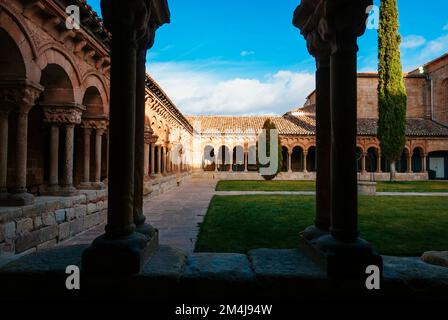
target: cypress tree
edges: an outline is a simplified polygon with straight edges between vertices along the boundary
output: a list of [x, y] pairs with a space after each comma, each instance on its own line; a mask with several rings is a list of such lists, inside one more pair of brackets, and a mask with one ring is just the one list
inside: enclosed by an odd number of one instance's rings
[[401, 38], [399, 32], [398, 13], [397, 0], [381, 0], [379, 28], [378, 33], [379, 58], [378, 75], [379, 79], [378, 88], [378, 110], [379, 114], [378, 129], [378, 138], [380, 142], [382, 156], [383, 156], [391, 163], [391, 181], [395, 176], [395, 167], [396, 162], [401, 156], [405, 144], [406, 112], [407, 97], [403, 77], [400, 56], [400, 48]]

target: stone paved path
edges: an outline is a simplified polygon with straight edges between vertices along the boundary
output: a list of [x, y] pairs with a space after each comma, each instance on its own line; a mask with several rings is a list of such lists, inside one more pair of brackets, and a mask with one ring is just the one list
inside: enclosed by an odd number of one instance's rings
[[[159, 240], [160, 244], [176, 247], [188, 253], [193, 252], [198, 232], [198, 224], [202, 222], [208, 208], [209, 203], [215, 192], [216, 180], [206, 179], [196, 179], [192, 178], [187, 180], [183, 185], [153, 198], [145, 200], [144, 207], [145, 214], [149, 223], [159, 230]], [[104, 225], [98, 227], [85, 232], [67, 241], [61, 243], [61, 246], [68, 246], [80, 244], [89, 244], [98, 236], [104, 232]]]
[[[314, 191], [215, 191], [217, 180], [191, 178], [181, 186], [153, 198], [145, 200], [144, 207], [147, 221], [159, 230], [159, 236], [160, 244], [176, 247], [188, 253], [192, 253], [194, 249], [195, 243], [198, 233], [198, 224], [202, 222], [208, 208], [211, 198], [215, 195], [227, 196], [236, 195], [315, 195]], [[81, 244], [89, 244], [98, 236], [104, 232], [104, 225], [98, 227], [80, 234], [71, 239], [60, 244], [62, 246]], [[381, 196], [448, 196], [448, 193], [421, 193], [383, 192], [376, 195]]]

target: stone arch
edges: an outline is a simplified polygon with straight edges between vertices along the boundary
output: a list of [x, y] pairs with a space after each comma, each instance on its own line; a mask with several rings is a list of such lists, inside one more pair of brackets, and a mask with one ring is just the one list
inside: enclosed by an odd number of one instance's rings
[[379, 152], [379, 148], [373, 145], [371, 145], [371, 146], [367, 148], [366, 157], [365, 164], [366, 162], [366, 171], [371, 173], [374, 172], [378, 171], [378, 162]]
[[[26, 78], [35, 82], [38, 82], [40, 75], [40, 71], [35, 62], [38, 55], [36, 47], [30, 36], [30, 33], [20, 19], [6, 7], [0, 4], [0, 29], [3, 29], [16, 43], [18, 49], [24, 61], [26, 72]], [[15, 39], [22, 39], [22, 41], [18, 41]]]
[[213, 145], [208, 144], [204, 146], [203, 151], [203, 167], [204, 171], [214, 171], [216, 166], [215, 159], [215, 149]]
[[238, 144], [233, 147], [232, 152], [232, 159], [233, 171], [244, 171], [245, 159], [244, 150], [244, 146], [240, 144]]
[[423, 147], [419, 146], [413, 148], [411, 158], [411, 168], [413, 172], [425, 172], [426, 168], [424, 168], [425, 163], [424, 159], [425, 155]]
[[299, 145], [295, 145], [292, 150], [291, 159], [291, 167], [292, 171], [297, 172], [303, 171], [303, 163], [304, 147]]
[[103, 103], [104, 113], [107, 114], [109, 113], [109, 93], [107, 89], [107, 85], [105, 81], [97, 72], [93, 71], [89, 72], [90, 73], [85, 74], [82, 80], [82, 85], [85, 91], [84, 90], [84, 95], [87, 90], [91, 87], [95, 87], [98, 91], [101, 97]]
[[57, 64], [47, 64], [43, 70], [42, 68], [40, 83], [45, 88], [40, 98], [40, 102], [44, 104], [72, 103], [75, 102], [75, 96], [74, 91], [73, 84], [69, 76], [66, 71], [63, 67]]
[[59, 65], [63, 69], [64, 69], [70, 80], [72, 84], [74, 93], [74, 102], [81, 104], [83, 96], [83, 92], [81, 92], [81, 79], [80, 74], [73, 59], [63, 49], [57, 47], [52, 43], [41, 48], [37, 62], [42, 71], [49, 65], [54, 64]]
[[12, 80], [25, 79], [27, 74], [25, 62], [19, 48], [16, 44], [13, 38], [2, 28], [0, 28], [0, 48], [1, 46], [0, 55], [0, 80]]
[[82, 103], [86, 108], [85, 115], [90, 116], [96, 116], [105, 114], [104, 106], [104, 102], [98, 89], [94, 86], [90, 86], [85, 91]]

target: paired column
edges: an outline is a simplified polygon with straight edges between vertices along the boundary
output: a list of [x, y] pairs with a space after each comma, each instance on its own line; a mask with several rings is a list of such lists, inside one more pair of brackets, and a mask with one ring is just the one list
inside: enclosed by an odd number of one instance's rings
[[413, 172], [412, 169], [412, 154], [413, 153], [409, 152], [406, 154], [407, 166], [407, 173], [411, 173]]
[[83, 177], [83, 181], [81, 185], [83, 187], [90, 187], [91, 183], [90, 182], [90, 168], [91, 170], [90, 161], [91, 137], [92, 129], [90, 128], [83, 128], [83, 146], [84, 158]]
[[303, 152], [303, 172], [306, 173], [308, 172], [307, 167], [307, 157], [308, 153], [305, 149]]
[[362, 153], [361, 162], [361, 173], [363, 173], [363, 174], [367, 172], [366, 169], [366, 159], [367, 153], [362, 152], [364, 153]]
[[244, 172], [248, 172], [248, 152], [244, 152]]
[[292, 161], [292, 152], [288, 150], [287, 165], [287, 172], [292, 172], [291, 159]]
[[157, 145], [157, 171], [156, 175], [158, 175], [162, 173], [161, 169], [162, 161], [162, 147], [161, 145]]
[[94, 181], [96, 186], [101, 187], [102, 187], [101, 182], [101, 174], [102, 154], [102, 141], [104, 133], [104, 129], [98, 129], [96, 130], [95, 139], [95, 177]]
[[150, 146], [151, 150], [151, 164], [150, 162], [151, 167], [151, 171], [150, 176], [153, 177], [156, 175], [155, 172], [155, 144], [153, 143], [152, 142]]
[[377, 167], [376, 170], [377, 168], [376, 172], [378, 173], [381, 173], [382, 172], [381, 167], [381, 160], [382, 156], [380, 152], [378, 152], [377, 157]]
[[145, 142], [144, 147], [144, 175], [147, 176], [149, 175], [149, 158], [150, 144]]
[[0, 200], [6, 200], [7, 196], [7, 176], [8, 154], [8, 127], [9, 123], [8, 118], [10, 110], [5, 108], [6, 109], [0, 109]]

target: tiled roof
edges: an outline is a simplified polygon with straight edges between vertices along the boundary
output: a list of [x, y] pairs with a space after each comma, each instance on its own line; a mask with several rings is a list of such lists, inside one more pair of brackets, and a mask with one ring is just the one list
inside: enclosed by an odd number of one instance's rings
[[[443, 137], [448, 137], [448, 127], [442, 125], [434, 121], [427, 119], [423, 119], [411, 118], [407, 119], [406, 134], [408, 136], [419, 136], [428, 137], [432, 136]], [[376, 136], [377, 132], [377, 119], [358, 119], [358, 135]]]
[[313, 117], [273, 116], [187, 116], [187, 118], [196, 130], [196, 122], [199, 121], [201, 128], [201, 132], [226, 132], [230, 131], [241, 134], [258, 132], [263, 126], [264, 122], [269, 118], [275, 125], [281, 135], [313, 135], [314, 133], [315, 122]]
[[[290, 115], [289, 113], [283, 116], [187, 116], [187, 118], [194, 127], [199, 120], [201, 127], [201, 132], [226, 132], [231, 131], [241, 134], [256, 132], [261, 129], [266, 119], [271, 119], [274, 123], [279, 131], [280, 135], [315, 135], [315, 115], [307, 114]], [[429, 137], [433, 136], [440, 137], [448, 137], [448, 127], [442, 125], [428, 119], [407, 119], [406, 136], [418, 136]], [[358, 135], [363, 136], [376, 136], [377, 132], [377, 119], [372, 119], [360, 118], [358, 121]]]

